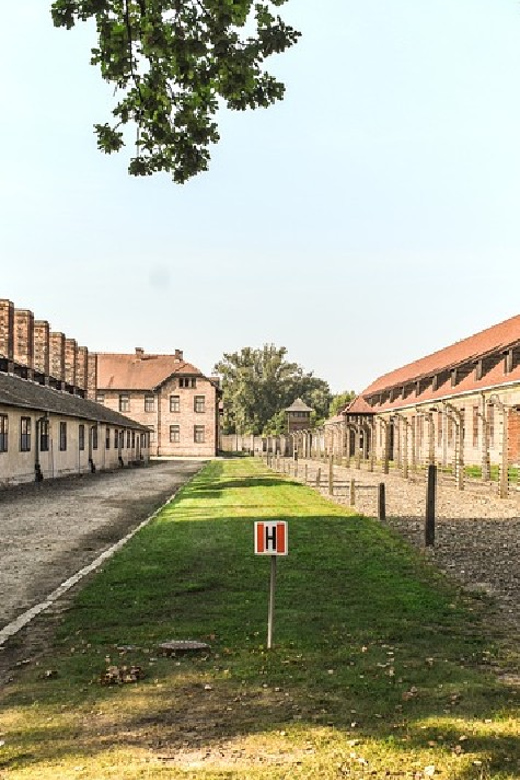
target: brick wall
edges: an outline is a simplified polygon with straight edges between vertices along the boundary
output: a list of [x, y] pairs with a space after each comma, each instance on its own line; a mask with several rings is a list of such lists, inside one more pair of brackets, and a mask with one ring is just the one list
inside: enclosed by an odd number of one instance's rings
[[76, 381], [76, 386], [85, 392], [87, 389], [88, 365], [89, 352], [87, 347], [83, 346], [78, 346], [77, 351]]
[[95, 353], [88, 353], [87, 374], [87, 388], [86, 397], [92, 400], [95, 400], [97, 387], [97, 357]]
[[71, 338], [65, 338], [65, 353], [64, 364], [65, 380], [68, 385], [76, 386], [77, 360], [77, 356], [78, 346], [76, 341]]
[[64, 381], [65, 377], [65, 335], [60, 332], [50, 332], [50, 373], [52, 377], [61, 381]]

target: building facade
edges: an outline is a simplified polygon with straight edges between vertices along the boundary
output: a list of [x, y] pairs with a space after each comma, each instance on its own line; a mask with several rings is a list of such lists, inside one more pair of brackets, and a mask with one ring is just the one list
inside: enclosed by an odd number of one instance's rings
[[219, 405], [220, 391], [217, 379], [204, 376], [200, 370], [184, 360], [183, 353], [178, 349], [172, 354], [150, 354], [137, 347], [134, 354], [97, 353], [97, 401], [111, 409], [130, 416], [150, 430], [150, 453], [155, 456], [208, 457], [216, 455], [219, 449]]

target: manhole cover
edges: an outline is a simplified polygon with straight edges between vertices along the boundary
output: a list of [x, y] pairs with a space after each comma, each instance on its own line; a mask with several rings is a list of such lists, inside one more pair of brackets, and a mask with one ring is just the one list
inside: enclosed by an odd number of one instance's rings
[[170, 654], [180, 652], [192, 652], [196, 651], [209, 650], [210, 646], [206, 643], [195, 640], [172, 640], [161, 643], [158, 647], [164, 654]]

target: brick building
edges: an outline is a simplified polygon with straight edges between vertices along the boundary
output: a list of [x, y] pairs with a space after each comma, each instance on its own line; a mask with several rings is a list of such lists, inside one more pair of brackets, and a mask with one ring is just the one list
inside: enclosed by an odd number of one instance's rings
[[205, 457], [217, 455], [219, 447], [219, 400], [220, 394], [218, 380], [204, 376], [199, 369], [184, 360], [182, 351], [177, 350], [172, 354], [150, 354], [137, 347], [134, 354], [97, 353], [97, 401], [112, 409], [131, 416], [150, 430], [150, 453], [157, 456], [196, 456]]
[[474, 465], [481, 468], [483, 477], [487, 479], [492, 465], [501, 466], [504, 474], [508, 466], [520, 464], [520, 314], [388, 373], [372, 382], [342, 413], [343, 421], [333, 420], [326, 430], [327, 448], [346, 455], [386, 462], [391, 461], [403, 469], [433, 463], [454, 469], [461, 479], [465, 466]]
[[130, 463], [147, 461], [149, 453], [149, 433], [148, 428], [118, 412], [106, 408], [87, 397], [95, 395], [96, 381], [96, 357], [60, 332], [52, 332], [48, 322], [35, 320], [32, 311], [15, 308], [10, 300], [0, 299], [0, 487], [30, 481], [119, 467]]

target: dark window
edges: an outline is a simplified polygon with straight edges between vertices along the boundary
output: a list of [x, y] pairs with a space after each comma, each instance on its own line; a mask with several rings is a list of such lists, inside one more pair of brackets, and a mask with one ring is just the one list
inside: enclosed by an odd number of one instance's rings
[[8, 416], [4, 414], [0, 414], [0, 452], [8, 452]]
[[173, 443], [179, 443], [180, 441], [180, 425], [171, 425], [170, 428], [170, 442]]
[[155, 409], [155, 399], [153, 394], [146, 394], [144, 400], [144, 411], [147, 412], [153, 412]]
[[47, 452], [49, 449], [49, 419], [44, 419], [40, 421], [40, 444], [39, 446], [40, 452]]
[[107, 427], [106, 430], [105, 449], [110, 449], [110, 428]]
[[62, 421], [59, 428], [59, 447], [60, 451], [67, 451], [67, 423]]
[[179, 378], [179, 387], [182, 388], [195, 388], [196, 386], [196, 378], [194, 377], [183, 377]]
[[29, 417], [21, 416], [20, 435], [20, 451], [27, 452], [31, 450], [31, 418]]
[[198, 425], [194, 425], [194, 439], [195, 443], [204, 443], [205, 441], [205, 426]]
[[79, 450], [82, 451], [85, 449], [85, 425], [80, 423], [78, 431], [79, 445]]
[[196, 395], [194, 398], [194, 411], [197, 413], [204, 413], [205, 411], [205, 396], [201, 395]]
[[176, 413], [180, 412], [180, 396], [178, 395], [171, 395], [170, 398], [170, 412]]
[[127, 450], [129, 447], [130, 449], [131, 443], [131, 434], [130, 430], [127, 430], [126, 443]]
[[135, 448], [136, 440], [136, 434], [134, 430], [132, 430], [131, 435], [131, 447], [134, 448]]
[[129, 412], [130, 410], [130, 399], [128, 394], [120, 394], [119, 397], [119, 411], [122, 412]]
[[92, 447], [93, 451], [98, 449], [98, 429], [97, 425], [92, 427]]
[[119, 433], [117, 429], [114, 429], [114, 448], [117, 449], [118, 447], [119, 437]]

